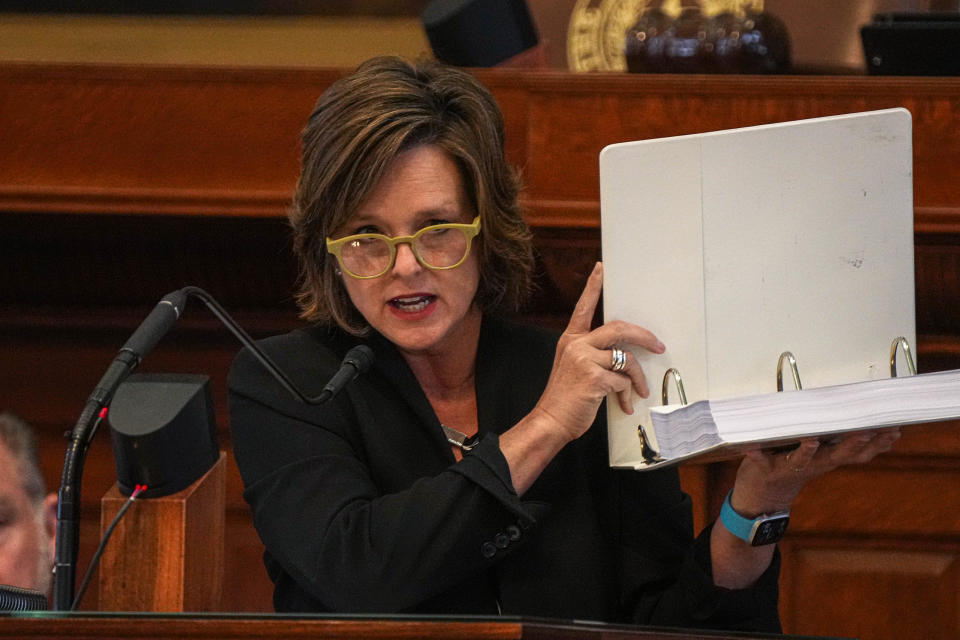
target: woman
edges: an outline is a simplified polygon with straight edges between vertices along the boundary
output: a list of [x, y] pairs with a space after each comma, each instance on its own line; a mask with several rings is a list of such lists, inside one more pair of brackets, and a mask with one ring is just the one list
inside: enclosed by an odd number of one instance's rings
[[[530, 235], [517, 206], [518, 181], [505, 160], [502, 117], [491, 95], [466, 73], [434, 64], [380, 58], [368, 62], [324, 92], [304, 132], [302, 170], [291, 218], [303, 278], [299, 300], [310, 328], [267, 340], [262, 345], [304, 390], [320, 391], [351, 346], [365, 342], [377, 356], [373, 368], [325, 406], [306, 406], [296, 402], [244, 351], [231, 371], [231, 407], [235, 451], [275, 589], [274, 604], [279, 611], [347, 611], [525, 615], [718, 628], [778, 630], [775, 544], [751, 546], [720, 523], [693, 537], [690, 503], [673, 469], [642, 474], [608, 469], [601, 403], [610, 393], [630, 413], [632, 393], [648, 394], [642, 370], [632, 354], [614, 344], [662, 354], [665, 345], [642, 327], [615, 320], [593, 330], [590, 325], [602, 287], [602, 266], [596, 265], [562, 336], [511, 324], [497, 317], [517, 308], [528, 291], [532, 264]], [[806, 481], [840, 464], [867, 460], [890, 447], [896, 435], [870, 433], [825, 448], [810, 440], [789, 454], [751, 453], [742, 462], [727, 506], [742, 519], [785, 510]]]

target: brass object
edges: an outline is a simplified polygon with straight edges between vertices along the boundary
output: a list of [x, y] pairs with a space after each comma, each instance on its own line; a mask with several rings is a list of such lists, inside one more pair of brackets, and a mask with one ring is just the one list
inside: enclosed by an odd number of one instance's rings
[[785, 360], [789, 363], [789, 367], [793, 378], [796, 390], [802, 390], [802, 387], [798, 371], [796, 360], [793, 354], [788, 351], [784, 351], [779, 358], [776, 372], [777, 388], [778, 392], [783, 391], [783, 364]]
[[912, 375], [916, 375], [916, 369], [914, 361], [911, 354], [909, 343], [905, 337], [901, 336], [892, 341], [890, 352], [890, 369], [891, 377], [898, 377], [896, 363], [898, 349], [902, 349], [909, 373]]
[[572, 12], [567, 34], [567, 52], [568, 66], [571, 70], [580, 72], [593, 71], [626, 71], [626, 62], [624, 52], [625, 35], [628, 29], [649, 4], [646, 0], [577, 0]]
[[[571, 14], [567, 35], [567, 50], [568, 68], [573, 71], [583, 72], [592, 71], [626, 71], [625, 40], [627, 31], [644, 11], [651, 8], [658, 8], [668, 15], [677, 16], [687, 3], [677, 0], [650, 1], [646, 0], [577, 0]], [[726, 11], [741, 13], [747, 10], [763, 11], [763, 0], [698, 0], [697, 4], [704, 15], [710, 16]]]
[[687, 405], [687, 400], [681, 375], [676, 368], [668, 368], [663, 377], [661, 392], [661, 401], [663, 405], [669, 404], [669, 381], [672, 376], [678, 391], [679, 398], [682, 405]]
[[[669, 383], [671, 378], [675, 381], [681, 405], [687, 405], [687, 400], [681, 376], [677, 368], [669, 368], [664, 374], [662, 382], [661, 393], [661, 400], [663, 405], [669, 404]], [[641, 456], [647, 464], [662, 461], [663, 459], [656, 450], [651, 446], [649, 437], [646, 434], [643, 425], [638, 425], [638, 437], [640, 441], [641, 449]]]
[[638, 425], [638, 437], [640, 441], [640, 450], [641, 456], [647, 464], [651, 464], [657, 462], [663, 461], [663, 459], [655, 449], [649, 444], [649, 439], [646, 435], [642, 425]]

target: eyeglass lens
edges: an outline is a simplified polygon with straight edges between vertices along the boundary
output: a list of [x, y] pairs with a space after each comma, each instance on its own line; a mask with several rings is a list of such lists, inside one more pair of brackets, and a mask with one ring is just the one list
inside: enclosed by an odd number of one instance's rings
[[[439, 228], [441, 229], [428, 229], [416, 236], [412, 241], [413, 251], [424, 266], [431, 268], [446, 268], [454, 266], [464, 258], [468, 249], [468, 236], [460, 229]], [[360, 238], [344, 244], [341, 251], [341, 258], [346, 269], [359, 276], [370, 276], [380, 274], [390, 267], [392, 256], [390, 243], [381, 238]]]

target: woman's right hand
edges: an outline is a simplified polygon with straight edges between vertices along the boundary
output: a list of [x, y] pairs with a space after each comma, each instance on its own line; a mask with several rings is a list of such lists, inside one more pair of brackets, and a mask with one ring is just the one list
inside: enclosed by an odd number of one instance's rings
[[[602, 263], [598, 262], [590, 275], [565, 331], [560, 337], [550, 378], [535, 410], [555, 423], [555, 427], [570, 440], [580, 437], [593, 422], [602, 400], [611, 393], [616, 393], [621, 409], [628, 414], [632, 414], [632, 391], [646, 398], [649, 392], [643, 369], [626, 346], [638, 346], [654, 353], [663, 353], [665, 347], [651, 332], [639, 326], [623, 321], [613, 321], [591, 330], [591, 323], [602, 291], [603, 273]], [[627, 358], [625, 367], [619, 372], [612, 371], [612, 347], [622, 348]]]
[[[654, 353], [662, 353], [665, 347], [653, 334], [639, 326], [620, 321], [611, 322], [591, 331], [590, 326], [602, 289], [602, 264], [597, 263], [587, 282], [566, 329], [559, 340], [553, 366], [545, 389], [533, 411], [499, 437], [500, 447], [510, 469], [514, 489], [520, 496], [526, 491], [558, 452], [571, 441], [583, 435], [594, 421], [601, 402], [609, 393], [616, 393], [621, 407], [627, 413], [632, 413], [632, 391], [647, 397], [648, 390], [642, 367], [625, 347], [629, 345], [642, 347]], [[620, 345], [627, 357], [624, 368], [618, 372], [612, 371], [612, 347]]]

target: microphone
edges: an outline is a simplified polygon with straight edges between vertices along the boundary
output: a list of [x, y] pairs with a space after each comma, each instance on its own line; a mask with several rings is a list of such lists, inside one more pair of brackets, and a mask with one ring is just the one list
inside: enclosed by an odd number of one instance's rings
[[347, 384], [361, 374], [367, 371], [373, 363], [374, 355], [371, 349], [364, 345], [356, 345], [348, 351], [339, 370], [324, 388], [318, 396], [307, 397], [293, 382], [234, 320], [210, 294], [197, 287], [189, 286], [180, 291], [188, 295], [200, 298], [215, 315], [294, 398], [306, 404], [318, 405], [327, 402]]
[[374, 355], [371, 349], [365, 345], [357, 345], [350, 349], [345, 356], [338, 371], [330, 380], [316, 399], [320, 402], [325, 402], [338, 393], [343, 387], [370, 368], [374, 359]]
[[117, 387], [139, 364], [146, 355], [152, 351], [165, 334], [169, 331], [185, 309], [187, 297], [186, 289], [182, 289], [167, 294], [141, 323], [120, 350], [87, 402], [94, 401], [99, 405], [97, 410], [108, 405]]
[[65, 460], [59, 497], [53, 593], [53, 610], [71, 610], [74, 604], [75, 569], [78, 552], [80, 492], [80, 483], [86, 451], [99, 423], [117, 388], [172, 327], [182, 314], [189, 296], [199, 297], [210, 310], [281, 384], [288, 392], [301, 402], [315, 405], [327, 402], [359, 375], [370, 369], [374, 359], [373, 351], [366, 345], [357, 345], [348, 351], [339, 369], [317, 397], [307, 397], [217, 302], [209, 293], [197, 287], [189, 286], [164, 296], [123, 346], [89, 398], [73, 431], [67, 435], [70, 439]]
[[130, 337], [121, 349], [121, 352], [127, 351], [133, 354], [140, 360], [154, 348], [159, 341], [170, 329], [185, 309], [188, 292], [184, 289], [168, 293], [154, 308]]

